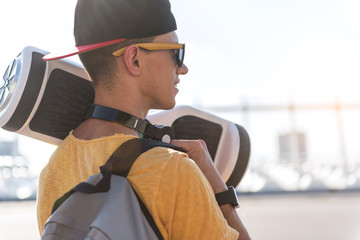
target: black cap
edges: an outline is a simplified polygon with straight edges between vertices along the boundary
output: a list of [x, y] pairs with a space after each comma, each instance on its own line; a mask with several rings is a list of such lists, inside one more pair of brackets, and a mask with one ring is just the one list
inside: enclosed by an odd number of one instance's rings
[[129, 39], [141, 38], [159, 35], [171, 32], [177, 29], [176, 22], [171, 10], [171, 6], [169, 0], [78, 0], [75, 12], [74, 31], [74, 35], [76, 44], [75, 48], [59, 54], [50, 54], [45, 56], [43, 60], [54, 60], [70, 56], [92, 50]]

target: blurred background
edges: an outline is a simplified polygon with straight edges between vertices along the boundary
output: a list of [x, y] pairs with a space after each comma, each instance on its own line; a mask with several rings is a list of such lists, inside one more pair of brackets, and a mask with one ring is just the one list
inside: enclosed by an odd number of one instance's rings
[[[172, 8], [177, 21], [179, 41], [187, 44], [185, 63], [189, 68], [189, 74], [180, 77], [177, 105], [188, 105], [212, 113], [241, 125], [249, 132], [252, 145], [250, 162], [245, 176], [237, 188], [241, 204], [238, 213], [254, 239], [337, 239], [360, 240], [360, 93], [360, 1], [355, 0], [182, 0], [171, 0]], [[38, 175], [56, 146], [0, 130], [0, 239], [38, 239], [35, 204]], [[25, 46], [34, 46], [47, 51], [55, 51], [72, 47], [74, 43], [72, 34], [75, 0], [32, 0], [13, 0], [0, 2], [1, 43], [0, 48], [0, 73], [5, 72], [7, 66]], [[79, 62], [78, 57], [71, 57], [72, 61]]]

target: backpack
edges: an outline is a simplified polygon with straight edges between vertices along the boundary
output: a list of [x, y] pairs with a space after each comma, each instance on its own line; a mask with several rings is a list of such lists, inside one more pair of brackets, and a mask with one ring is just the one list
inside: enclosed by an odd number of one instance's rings
[[140, 138], [136, 138], [128, 141], [119, 146], [104, 165], [100, 167], [101, 173], [89, 177], [87, 181], [80, 183], [56, 201], [52, 210], [52, 213], [45, 225], [44, 232], [41, 239], [44, 240], [81, 239], [92, 240], [107, 240], [124, 239], [128, 240], [157, 239], [163, 239], [161, 234], [149, 212], [144, 204], [131, 186], [126, 177], [132, 165], [139, 155], [154, 147], [158, 146], [172, 148], [176, 150], [184, 151], [173, 145], [157, 141]]

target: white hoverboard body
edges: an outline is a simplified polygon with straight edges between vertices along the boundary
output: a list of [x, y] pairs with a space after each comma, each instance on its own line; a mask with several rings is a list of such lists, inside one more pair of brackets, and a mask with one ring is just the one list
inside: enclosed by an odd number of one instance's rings
[[82, 121], [82, 117], [86, 113], [89, 102], [92, 102], [94, 93], [87, 75], [85, 71], [81, 65], [65, 60], [61, 60], [49, 62], [42, 61], [42, 57], [48, 53], [35, 47], [26, 47], [10, 64], [3, 77], [3, 83], [0, 90], [0, 127], [6, 130], [14, 132], [56, 145], [60, 143], [64, 137], [68, 135], [68, 129], [62, 127], [62, 125], [77, 125]]
[[[227, 181], [229, 185], [237, 185], [240, 180], [239, 175], [244, 174], [249, 156], [250, 150], [250, 142], [249, 137], [244, 128], [234, 123], [205, 112], [199, 110], [189, 106], [178, 106], [171, 110], [162, 112], [148, 116], [147, 118], [150, 122], [167, 126], [171, 126], [174, 130], [176, 139], [201, 139], [205, 141], [210, 154], [213, 159], [215, 165], [224, 180]], [[238, 175], [232, 173], [235, 171]], [[229, 184], [229, 179], [232, 183]]]
[[[42, 58], [47, 52], [34, 47], [26, 47], [10, 64], [4, 75], [3, 79], [0, 83], [0, 127], [6, 130], [18, 133], [39, 140], [56, 145], [60, 144], [65, 137], [83, 121], [89, 106], [94, 100], [94, 90], [84, 68], [80, 65], [67, 60], [60, 60], [45, 62]], [[250, 148], [250, 139], [245, 129], [239, 125], [213, 115], [188, 106], [181, 106], [173, 109], [148, 116], [148, 120], [154, 124], [170, 126], [173, 128], [177, 139], [203, 139], [206, 143], [215, 165], [225, 182], [229, 185], [237, 186], [245, 172], [249, 160]]]

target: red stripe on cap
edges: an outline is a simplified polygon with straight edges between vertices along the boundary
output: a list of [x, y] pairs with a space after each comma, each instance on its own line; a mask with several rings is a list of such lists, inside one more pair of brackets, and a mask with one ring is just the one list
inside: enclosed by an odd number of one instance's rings
[[61, 53], [52, 53], [48, 54], [43, 57], [43, 60], [47, 61], [60, 59], [72, 56], [78, 54], [93, 50], [103, 47], [120, 42], [121, 42], [125, 40], [125, 38], [120, 38], [122, 39], [117, 39], [104, 42], [86, 45], [76, 47], [65, 51]]

